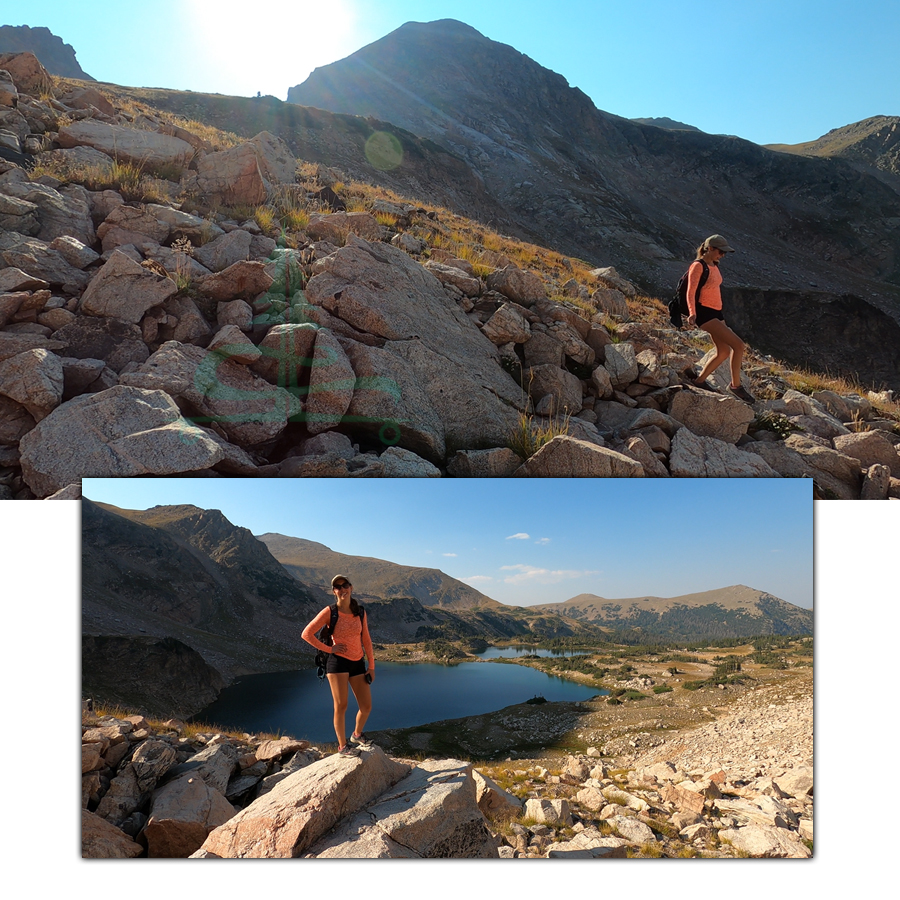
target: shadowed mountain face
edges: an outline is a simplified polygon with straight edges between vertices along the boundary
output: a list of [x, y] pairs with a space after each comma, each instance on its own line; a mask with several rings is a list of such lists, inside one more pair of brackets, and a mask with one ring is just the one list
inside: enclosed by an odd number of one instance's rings
[[172, 637], [201, 654], [204, 660], [228, 678], [236, 674], [286, 668], [308, 647], [299, 637], [303, 628], [328, 599], [325, 594], [292, 578], [247, 529], [235, 528], [218, 510], [202, 510], [189, 506], [159, 507], [145, 511], [122, 510], [86, 499], [82, 500], [82, 629], [85, 634], [128, 636], [140, 634], [159, 639]]
[[773, 152], [738, 138], [650, 126], [599, 111], [585, 94], [513, 48], [488, 39], [463, 23], [446, 20], [424, 24], [411, 22], [342, 61], [315, 70], [304, 83], [289, 89], [289, 102], [380, 119], [431, 140], [465, 160], [507, 212], [514, 229], [596, 264], [616, 264], [630, 277], [658, 291], [674, 284], [694, 248], [710, 233], [724, 233], [739, 252], [728, 259], [730, 283], [800, 289], [815, 283], [819, 290], [837, 293], [856, 292], [900, 316], [900, 221], [895, 215], [900, 196], [889, 186], [840, 159], [816, 159]]
[[640, 630], [650, 636], [690, 639], [691, 635], [701, 634], [708, 637], [738, 637], [768, 634], [813, 634], [813, 611], [788, 603], [765, 592], [742, 585], [734, 586], [671, 598], [647, 597], [611, 600], [591, 594], [582, 594], [562, 603], [541, 605], [535, 609], [623, 631], [631, 629]]
[[325, 590], [329, 590], [332, 577], [340, 572], [353, 580], [355, 595], [386, 598], [396, 597], [413, 598], [426, 607], [436, 607], [458, 611], [476, 608], [503, 608], [501, 604], [478, 591], [436, 569], [405, 566], [379, 559], [345, 555], [316, 542], [272, 533], [268, 533], [258, 537], [276, 559], [293, 575], [301, 581], [322, 586]]
[[86, 80], [94, 80], [83, 71], [76, 58], [75, 50], [68, 44], [63, 43], [62, 39], [54, 34], [46, 27], [39, 27], [0, 25], [0, 54], [7, 53], [32, 52], [50, 73], [58, 76]]

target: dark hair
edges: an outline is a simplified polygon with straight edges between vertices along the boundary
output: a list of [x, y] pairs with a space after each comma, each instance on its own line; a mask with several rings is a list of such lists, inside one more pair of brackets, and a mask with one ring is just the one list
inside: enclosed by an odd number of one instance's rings
[[351, 592], [350, 606], [350, 610], [354, 616], [359, 617], [360, 615], [360, 608], [358, 602], [353, 598]]

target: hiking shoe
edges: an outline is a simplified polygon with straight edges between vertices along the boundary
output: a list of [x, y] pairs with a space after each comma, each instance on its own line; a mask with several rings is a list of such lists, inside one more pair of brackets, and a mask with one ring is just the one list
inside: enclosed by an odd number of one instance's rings
[[732, 394], [748, 404], [753, 405], [757, 400], [741, 386], [737, 387], [729, 387], [729, 390]]
[[348, 740], [348, 743], [363, 748], [367, 748], [371, 747], [371, 742], [364, 733], [357, 736], [358, 735], [352, 734]]
[[700, 382], [692, 380], [692, 385], [697, 388], [715, 392], [716, 388], [707, 380]]
[[339, 750], [337, 754], [343, 757], [356, 757], [360, 755], [360, 749], [349, 743]]

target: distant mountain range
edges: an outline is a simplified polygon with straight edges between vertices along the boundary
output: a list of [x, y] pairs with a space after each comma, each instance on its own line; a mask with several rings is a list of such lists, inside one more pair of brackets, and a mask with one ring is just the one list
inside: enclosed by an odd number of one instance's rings
[[673, 639], [684, 638], [689, 640], [699, 634], [710, 637], [750, 636], [764, 634], [813, 634], [813, 612], [786, 602], [766, 592], [742, 585], [733, 586], [670, 598], [645, 597], [611, 600], [591, 594], [582, 594], [562, 603], [539, 605], [536, 609], [619, 631], [638, 630], [650, 636]]

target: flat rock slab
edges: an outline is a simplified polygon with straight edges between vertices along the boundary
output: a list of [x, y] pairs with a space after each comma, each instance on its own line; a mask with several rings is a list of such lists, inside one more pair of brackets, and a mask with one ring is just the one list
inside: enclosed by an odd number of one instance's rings
[[289, 858], [301, 855], [343, 818], [363, 808], [407, 775], [411, 767], [390, 759], [377, 747], [354, 758], [344, 758], [335, 754], [294, 773], [211, 833], [195, 856], [213, 856], [221, 858]]
[[410, 774], [373, 805], [368, 807], [311, 849], [310, 854], [320, 858], [498, 858], [497, 848], [476, 801], [476, 789], [470, 764], [457, 760], [426, 760], [415, 767]]

